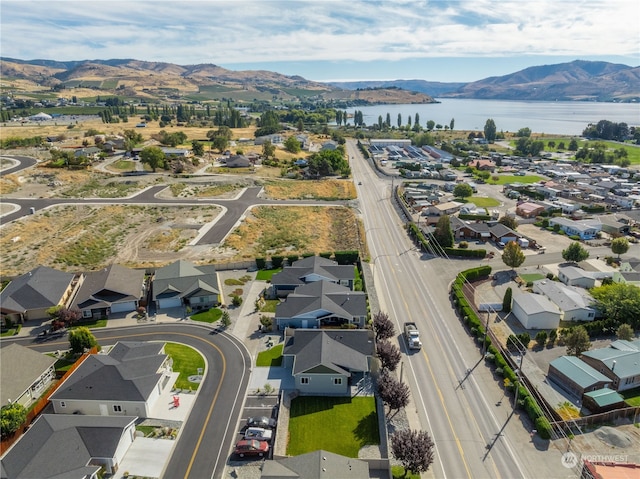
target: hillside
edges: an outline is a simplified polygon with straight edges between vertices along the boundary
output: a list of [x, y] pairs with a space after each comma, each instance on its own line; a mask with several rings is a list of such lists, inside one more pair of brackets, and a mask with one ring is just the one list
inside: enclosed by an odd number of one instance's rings
[[395, 88], [381, 88], [364, 92], [343, 89], [325, 84], [307, 80], [299, 76], [289, 76], [264, 70], [254, 71], [233, 71], [212, 64], [182, 65], [126, 59], [122, 60], [94, 60], [63, 62], [44, 60], [25, 61], [1, 57], [2, 85], [5, 92], [10, 92], [15, 97], [38, 99], [37, 95], [55, 91], [58, 96], [79, 98], [112, 95], [149, 100], [220, 101], [228, 99], [238, 102], [250, 103], [256, 101], [274, 102], [321, 101], [335, 104], [339, 107], [381, 103], [430, 103], [434, 101], [429, 95]]
[[508, 75], [493, 77], [466, 84], [454, 92], [443, 94], [444, 97], [457, 98], [564, 101], [572, 100], [601, 101], [640, 101], [640, 67], [630, 67], [625, 65], [602, 62], [593, 62], [577, 60], [569, 63], [531, 67]]

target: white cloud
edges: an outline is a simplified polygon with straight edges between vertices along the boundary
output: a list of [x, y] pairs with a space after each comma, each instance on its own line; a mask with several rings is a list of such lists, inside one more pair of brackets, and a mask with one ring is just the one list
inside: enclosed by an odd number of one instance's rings
[[474, 0], [446, 1], [253, 1], [189, 1], [139, 0], [132, 2], [104, 1], [31, 1], [2, 0], [1, 55], [24, 59], [43, 58], [65, 60], [92, 58], [132, 58], [175, 62], [181, 64], [210, 62], [220, 64], [241, 62], [339, 60], [366, 61], [440, 57], [487, 57], [525, 55], [566, 55], [578, 57], [598, 55], [622, 55], [640, 58], [638, 17], [640, 13], [638, 2], [624, 0], [608, 2], [590, 0], [580, 1], [537, 0], [525, 2]]

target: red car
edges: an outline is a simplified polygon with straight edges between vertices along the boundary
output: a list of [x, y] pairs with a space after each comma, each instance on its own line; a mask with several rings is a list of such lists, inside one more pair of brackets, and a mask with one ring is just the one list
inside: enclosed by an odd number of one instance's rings
[[253, 456], [263, 457], [267, 454], [269, 450], [269, 444], [265, 441], [261, 441], [253, 439], [247, 440], [242, 440], [237, 443], [234, 449], [234, 454], [242, 458], [244, 457]]

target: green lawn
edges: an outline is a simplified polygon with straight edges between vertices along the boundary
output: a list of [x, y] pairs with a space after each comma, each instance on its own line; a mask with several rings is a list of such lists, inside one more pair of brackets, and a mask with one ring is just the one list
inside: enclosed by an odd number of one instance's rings
[[205, 362], [203, 357], [194, 349], [188, 346], [174, 343], [166, 343], [165, 348], [165, 353], [171, 357], [173, 361], [173, 370], [181, 373], [175, 384], [175, 388], [186, 389], [197, 389], [200, 384], [189, 382], [188, 377], [197, 374], [199, 368], [205, 369]]
[[256, 280], [269, 281], [270, 281], [273, 275], [277, 273], [282, 271], [282, 268], [276, 268], [278, 269], [264, 270], [259, 270], [256, 275]]
[[190, 317], [192, 320], [201, 322], [212, 323], [217, 321], [221, 318], [222, 314], [221, 310], [217, 308], [211, 308], [209, 310], [192, 314]]
[[322, 449], [349, 457], [357, 458], [359, 449], [366, 445], [379, 444], [378, 418], [373, 397], [298, 397], [292, 401], [290, 413], [289, 432], [289, 442], [286, 453], [294, 456]]
[[477, 206], [486, 208], [493, 207], [500, 205], [499, 201], [493, 198], [489, 197], [479, 197], [473, 196], [464, 200], [473, 203]]
[[393, 479], [420, 479], [420, 475], [416, 474], [408, 473], [405, 476], [405, 472], [404, 467], [400, 466], [392, 466], [392, 475]]
[[542, 279], [546, 278], [546, 276], [542, 274], [536, 273], [533, 273], [529, 274], [521, 274], [520, 276], [525, 283], [531, 282]]
[[265, 300], [265, 304], [264, 305], [259, 311], [264, 312], [275, 313], [276, 309], [276, 307], [280, 302], [280, 300], [276, 299], [274, 300]]
[[544, 179], [536, 175], [514, 176], [516, 175], [499, 175], [498, 180], [494, 181], [491, 177], [487, 180], [487, 183], [493, 185], [502, 185], [514, 183], [521, 183], [526, 184], [535, 183]]
[[5, 337], [17, 335], [20, 331], [21, 325], [18, 325], [18, 326], [10, 328], [5, 330], [6, 329], [1, 330], [0, 335], [0, 337]]
[[67, 329], [74, 329], [80, 327], [86, 327], [90, 329], [102, 328], [107, 326], [107, 319], [91, 319], [87, 320], [80, 320], [74, 325]]
[[282, 362], [282, 356], [283, 348], [284, 344], [279, 344], [267, 350], [260, 352], [257, 357], [256, 362], [256, 366], [258, 367], [281, 366]]
[[619, 392], [623, 397], [629, 406], [636, 407], [640, 407], [640, 388], [635, 388], [630, 390]]

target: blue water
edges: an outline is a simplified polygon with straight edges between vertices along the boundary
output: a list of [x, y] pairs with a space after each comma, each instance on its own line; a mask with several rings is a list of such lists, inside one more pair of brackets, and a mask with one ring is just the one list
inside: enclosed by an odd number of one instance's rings
[[368, 126], [377, 123], [379, 115], [385, 121], [387, 113], [391, 114], [391, 126], [397, 126], [398, 112], [402, 117], [402, 124], [406, 126], [409, 115], [413, 124], [416, 112], [419, 114], [420, 124], [424, 129], [428, 119], [447, 127], [453, 117], [455, 130], [473, 130], [482, 131], [487, 119], [493, 118], [498, 131], [513, 132], [525, 127], [531, 128], [531, 132], [566, 135], [580, 135], [589, 123], [596, 123], [601, 120], [607, 120], [618, 123], [624, 122], [631, 126], [640, 126], [640, 104], [634, 103], [563, 102], [548, 102], [454, 99], [439, 99], [440, 103], [435, 104], [381, 105], [346, 109], [348, 113], [358, 110], [363, 112], [364, 121]]

